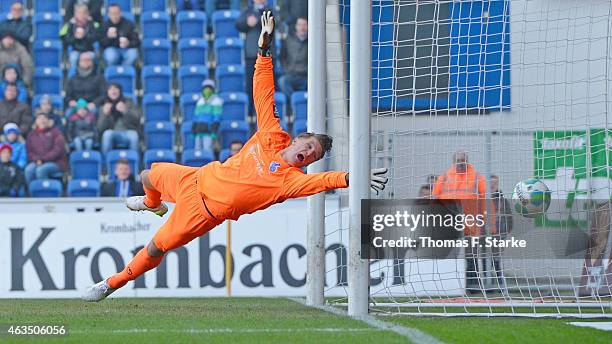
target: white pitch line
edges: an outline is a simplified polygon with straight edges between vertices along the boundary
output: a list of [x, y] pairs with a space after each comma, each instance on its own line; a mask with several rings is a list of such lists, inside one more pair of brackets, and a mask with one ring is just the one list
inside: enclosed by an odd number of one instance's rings
[[196, 334], [219, 334], [250, 333], [282, 333], [319, 332], [323, 333], [344, 332], [375, 332], [382, 331], [378, 329], [358, 328], [281, 328], [254, 328], [250, 329], [230, 328], [224, 328], [180, 329], [133, 328], [129, 329], [103, 330], [69, 330], [68, 334], [118, 334], [141, 333], [182, 333], [187, 334], [191, 333]]
[[586, 327], [607, 331], [612, 331], [612, 322], [569, 322], [569, 324], [576, 326], [582, 327]]
[[[367, 314], [366, 316], [352, 317], [353, 319], [362, 321], [375, 328], [382, 330], [392, 331], [409, 339], [416, 344], [444, 344], [442, 341], [418, 329], [398, 325], [382, 321]], [[334, 307], [326, 305], [322, 306], [313, 306], [306, 304], [305, 300], [301, 298], [288, 298], [291, 300], [308, 307], [312, 307], [340, 316], [350, 317], [349, 315], [344, 311]]]

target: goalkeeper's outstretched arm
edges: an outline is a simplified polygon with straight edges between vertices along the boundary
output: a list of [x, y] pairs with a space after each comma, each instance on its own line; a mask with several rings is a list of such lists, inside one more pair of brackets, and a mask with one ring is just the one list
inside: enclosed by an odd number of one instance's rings
[[[289, 198], [303, 197], [313, 195], [322, 192], [340, 188], [345, 188], [349, 186], [349, 172], [339, 172], [335, 171], [305, 174], [301, 172], [296, 171], [287, 176], [285, 187], [285, 195]], [[379, 191], [383, 191], [389, 179], [386, 176], [387, 168], [376, 168], [371, 170], [371, 189], [378, 195]]]

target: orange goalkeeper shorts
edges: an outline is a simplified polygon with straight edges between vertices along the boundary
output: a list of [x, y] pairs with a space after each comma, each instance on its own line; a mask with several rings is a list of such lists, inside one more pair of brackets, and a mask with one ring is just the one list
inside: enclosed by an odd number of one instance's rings
[[174, 209], [167, 220], [157, 232], [153, 239], [156, 246], [164, 252], [183, 246], [198, 237], [206, 233], [222, 222], [211, 216], [206, 209], [202, 197], [198, 191], [197, 180], [198, 167], [189, 167], [171, 163], [153, 163], [149, 175], [149, 179], [154, 188], [161, 193], [162, 200], [175, 203]]

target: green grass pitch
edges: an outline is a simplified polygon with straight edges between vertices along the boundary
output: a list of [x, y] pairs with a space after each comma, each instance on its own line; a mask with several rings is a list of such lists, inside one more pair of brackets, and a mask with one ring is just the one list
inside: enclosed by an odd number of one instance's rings
[[[129, 299], [117, 298], [93, 304], [75, 300], [0, 300], [0, 323], [5, 326], [11, 324], [66, 324], [70, 335], [59, 337], [10, 337], [5, 334], [0, 335], [0, 343], [176, 343], [407, 343], [407, 339], [395, 333], [371, 327], [363, 322], [306, 307], [288, 299], [276, 298], [187, 298], [174, 299], [152, 298]], [[597, 343], [612, 343], [612, 332], [570, 326], [567, 322], [576, 320], [560, 319], [468, 318], [452, 318], [392, 317], [384, 316], [381, 320], [420, 330], [433, 336], [446, 343]]]

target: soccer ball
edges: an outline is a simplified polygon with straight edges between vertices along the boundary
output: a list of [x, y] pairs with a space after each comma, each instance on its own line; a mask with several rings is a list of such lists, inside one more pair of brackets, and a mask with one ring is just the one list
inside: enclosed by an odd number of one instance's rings
[[531, 178], [519, 182], [514, 188], [512, 197], [515, 211], [521, 215], [528, 218], [534, 218], [545, 213], [550, 205], [551, 198], [551, 194], [545, 183], [538, 179]]

